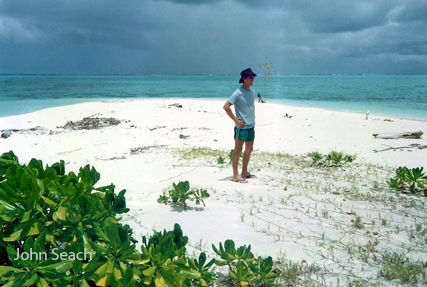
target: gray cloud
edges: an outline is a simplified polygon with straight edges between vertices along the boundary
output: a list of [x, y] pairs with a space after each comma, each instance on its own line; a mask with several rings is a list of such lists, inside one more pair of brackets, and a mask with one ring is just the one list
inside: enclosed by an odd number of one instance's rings
[[274, 62], [277, 73], [427, 73], [427, 2], [420, 0], [372, 0], [368, 1], [336, 0], [318, 1], [314, 0], [262, 1], [225, 0], [207, 1], [185, 0], [129, 0], [125, 1], [99, 0], [59, 1], [55, 0], [31, 1], [0, 0], [0, 73], [57, 72], [74, 73], [234, 73], [248, 66], [255, 67], [262, 62]]
[[194, 5], [192, 4], [199, 5], [209, 5], [217, 3], [222, 1], [224, 0], [154, 0], [157, 1], [165, 1], [170, 2], [187, 5]]

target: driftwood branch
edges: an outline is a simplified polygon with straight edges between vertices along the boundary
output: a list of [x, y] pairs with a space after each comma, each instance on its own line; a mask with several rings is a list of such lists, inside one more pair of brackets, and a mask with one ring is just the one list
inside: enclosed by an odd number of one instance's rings
[[372, 135], [376, 138], [387, 139], [397, 139], [401, 138], [410, 139], [420, 139], [423, 134], [423, 132], [421, 131], [417, 131], [413, 132], [409, 132], [393, 133], [380, 133], [374, 134]]
[[400, 149], [413, 148], [417, 147], [420, 148], [420, 144], [410, 144], [409, 146], [395, 147], [391, 147], [393, 146], [383, 144], [384, 146], [388, 146], [388, 148], [380, 150], [373, 149], [375, 150], [372, 150], [377, 153], [378, 152], [380, 152], [390, 150], [396, 150]]

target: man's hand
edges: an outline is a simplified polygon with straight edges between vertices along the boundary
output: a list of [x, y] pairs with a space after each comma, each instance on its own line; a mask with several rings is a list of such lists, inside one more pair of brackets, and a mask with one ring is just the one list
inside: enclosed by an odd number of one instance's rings
[[235, 121], [236, 125], [237, 125], [241, 128], [245, 127], [245, 122], [242, 120], [237, 120]]
[[237, 119], [233, 112], [232, 113], [231, 106], [232, 105], [231, 103], [227, 101], [224, 105], [223, 109], [224, 109], [229, 116], [235, 123], [235, 124], [241, 128], [245, 127], [245, 121]]

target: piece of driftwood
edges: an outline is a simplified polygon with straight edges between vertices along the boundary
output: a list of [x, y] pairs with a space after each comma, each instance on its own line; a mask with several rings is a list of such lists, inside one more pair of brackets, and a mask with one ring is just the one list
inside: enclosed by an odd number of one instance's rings
[[410, 132], [392, 133], [382, 133], [374, 134], [372, 135], [376, 138], [387, 139], [397, 139], [401, 138], [410, 139], [420, 139], [423, 134], [423, 132], [421, 131], [416, 131], [414, 132]]
[[392, 147], [388, 145], [384, 145], [384, 144], [382, 145], [387, 146], [389, 147], [381, 150], [377, 150], [375, 149], [373, 150], [375, 153], [389, 150], [396, 150], [410, 148], [420, 147], [420, 144], [411, 144], [407, 146], [397, 147]]
[[176, 103], [168, 105], [168, 107], [173, 107], [182, 108], [182, 105], [179, 103]]

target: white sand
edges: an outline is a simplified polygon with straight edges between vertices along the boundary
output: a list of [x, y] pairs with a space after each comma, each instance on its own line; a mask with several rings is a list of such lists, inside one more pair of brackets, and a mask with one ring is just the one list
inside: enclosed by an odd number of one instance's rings
[[[126, 195], [131, 212], [122, 220], [133, 228], [136, 238], [153, 230], [172, 229], [175, 222], [179, 222], [195, 250], [201, 245], [203, 249], [211, 250], [210, 246], [231, 238], [238, 244], [251, 244], [255, 254], [279, 257], [286, 253], [288, 259], [295, 261], [305, 260], [317, 264], [329, 272], [322, 280], [336, 282], [336, 278], [345, 279], [347, 268], [364, 278], [374, 278], [377, 274], [371, 263], [363, 262], [359, 255], [351, 255], [350, 247], [364, 246], [375, 239], [379, 239], [377, 250], [403, 250], [412, 243], [407, 233], [416, 223], [426, 222], [426, 214], [419, 210], [426, 198], [407, 195], [403, 200], [387, 189], [385, 181], [398, 166], [427, 167], [427, 149], [402, 149], [374, 152], [389, 147], [403, 147], [412, 144], [427, 145], [427, 134], [420, 139], [405, 139], [389, 140], [373, 138], [374, 133], [418, 131], [427, 132], [427, 122], [400, 119], [370, 115], [369, 120], [362, 114], [271, 104], [256, 104], [256, 131], [255, 150], [250, 163], [257, 178], [246, 184], [231, 183], [231, 167], [227, 164], [222, 167], [216, 163], [216, 158], [191, 158], [192, 148], [203, 147], [222, 150], [228, 163], [228, 151], [233, 148], [233, 123], [221, 108], [225, 101], [181, 99], [144, 99], [130, 101], [86, 103], [43, 110], [19, 116], [0, 118], [0, 130], [13, 129], [27, 129], [39, 126], [44, 130], [14, 132], [10, 138], [0, 140], [0, 153], [13, 150], [23, 164], [34, 157], [43, 160], [45, 165], [65, 159], [67, 171], [78, 171], [79, 167], [90, 164], [102, 174], [98, 186], [114, 183], [118, 190], [127, 189]], [[298, 167], [270, 157], [267, 162], [260, 152], [277, 152], [301, 155], [314, 151], [326, 153], [332, 150], [357, 155], [356, 163], [331, 172], [327, 169], [311, 168], [308, 163]], [[206, 208], [190, 203], [190, 209], [186, 211], [157, 203], [161, 191], [180, 181], [189, 180], [191, 187], [208, 189], [212, 196], [206, 200]], [[95, 130], [65, 130], [59, 127], [71, 120], [76, 121], [92, 115], [100, 117], [112, 117], [125, 121], [118, 125]], [[411, 257], [427, 259], [424, 245], [412, 250]], [[360, 215], [366, 225], [361, 230], [352, 225], [356, 215]], [[176, 148], [186, 148], [189, 159], [173, 153]], [[148, 147], [140, 153], [131, 154], [131, 148]], [[178, 101], [184, 108], [167, 107]], [[399, 233], [392, 233], [397, 227], [406, 231]], [[389, 224], [380, 225], [384, 218]], [[179, 135], [190, 136], [183, 140]], [[406, 206], [409, 200], [413, 207]]]

